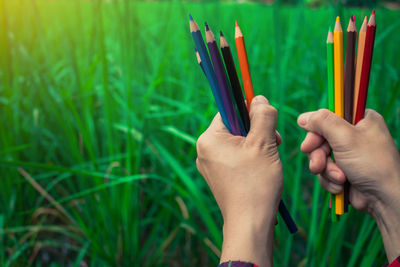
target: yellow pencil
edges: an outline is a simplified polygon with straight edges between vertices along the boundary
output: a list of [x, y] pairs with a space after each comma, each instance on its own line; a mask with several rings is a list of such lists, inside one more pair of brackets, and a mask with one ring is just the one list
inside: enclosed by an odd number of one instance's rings
[[[335, 101], [335, 114], [343, 118], [344, 117], [343, 88], [343, 33], [341, 25], [339, 15], [336, 19], [336, 22], [334, 30], [334, 67]], [[344, 214], [344, 193], [343, 191], [335, 196], [335, 210], [336, 214], [340, 215]]]

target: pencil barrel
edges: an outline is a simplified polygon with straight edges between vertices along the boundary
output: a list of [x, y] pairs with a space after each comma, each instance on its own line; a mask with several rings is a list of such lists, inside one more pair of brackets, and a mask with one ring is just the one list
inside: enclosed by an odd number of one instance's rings
[[226, 111], [223, 105], [222, 98], [220, 93], [218, 87], [214, 70], [211, 64], [210, 58], [206, 48], [200, 30], [191, 33], [202, 62], [203, 68], [210, 85], [211, 90], [219, 112], [223, 121], [224, 125], [231, 131], [231, 127], [230, 127]]
[[327, 67], [328, 87], [328, 107], [330, 111], [335, 112], [335, 103], [334, 82], [334, 52], [333, 43], [327, 43]]
[[[334, 63], [335, 97], [335, 114], [343, 118], [344, 117], [343, 88], [343, 34], [340, 23], [339, 19], [337, 17], [334, 34]], [[335, 196], [335, 210], [336, 214], [340, 215], [344, 214], [344, 196], [343, 191]]]
[[360, 86], [356, 113], [355, 120], [355, 124], [359, 122], [362, 118], [363, 120], [366, 105], [368, 89], [369, 86], [370, 72], [372, 60], [374, 44], [376, 28], [376, 26], [372, 26], [368, 25], [367, 30], [365, 46], [364, 52], [364, 56], [361, 74]]
[[279, 203], [279, 207], [278, 209], [290, 233], [296, 233], [298, 230], [297, 226], [294, 221], [286, 207], [283, 201], [281, 200]]
[[246, 49], [243, 36], [238, 38], [235, 38], [235, 42], [237, 50], [242, 79], [245, 95], [247, 102], [247, 107], [249, 111], [252, 100], [254, 97], [253, 87], [250, 73], [249, 69], [249, 65], [247, 55]]
[[233, 57], [229, 47], [221, 48], [222, 53], [229, 78], [233, 95], [240, 115], [241, 120], [243, 124], [246, 135], [250, 129], [250, 120], [249, 116], [248, 111], [245, 104], [242, 91], [236, 69], [234, 63]]
[[354, 60], [355, 54], [356, 32], [347, 32], [346, 52], [345, 57], [344, 83], [344, 117], [347, 122], [352, 123], [353, 119], [353, 102], [354, 86], [355, 64]]
[[[351, 124], [353, 123], [353, 99], [354, 93], [355, 71], [355, 55], [356, 35], [356, 31], [348, 31], [347, 34], [345, 61], [344, 78], [344, 119]], [[349, 198], [350, 183], [347, 180], [344, 185], [344, 212], [348, 212]], [[354, 23], [351, 20], [350, 23]]]
[[211, 57], [214, 67], [222, 99], [223, 104], [226, 111], [227, 112], [228, 122], [230, 125], [232, 135], [241, 135], [239, 125], [233, 108], [233, 104], [229, 95], [229, 90], [225, 75], [224, 70], [219, 52], [215, 41], [213, 42], [209, 42], [207, 43]]

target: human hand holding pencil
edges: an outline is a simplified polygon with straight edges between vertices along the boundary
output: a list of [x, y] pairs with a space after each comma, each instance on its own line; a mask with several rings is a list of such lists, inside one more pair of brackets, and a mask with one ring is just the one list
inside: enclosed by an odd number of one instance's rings
[[199, 138], [197, 144], [198, 157], [196, 161], [198, 169], [207, 182], [220, 208], [224, 221], [223, 235], [224, 239], [221, 258], [221, 262], [228, 260], [234, 260], [238, 259], [257, 263], [261, 266], [266, 266], [272, 262], [272, 254], [273, 229], [275, 224], [277, 212], [283, 186], [283, 178], [282, 167], [277, 147], [278, 142], [275, 129], [277, 113], [264, 96], [258, 96], [253, 99], [250, 109], [250, 131], [246, 137], [232, 135], [224, 125], [219, 114], [214, 119], [210, 126]]
[[[390, 262], [400, 254], [400, 159], [399, 152], [381, 115], [372, 110], [367, 110], [365, 118], [356, 125], [352, 125], [328, 110], [321, 110], [305, 113], [299, 116], [298, 121], [299, 126], [309, 132], [301, 145], [301, 150], [309, 155], [309, 167], [311, 172], [319, 175], [320, 184], [325, 190], [335, 194], [342, 191], [346, 178], [350, 183], [350, 201], [354, 208], [372, 214], [381, 232], [388, 258]], [[336, 163], [329, 157], [332, 148]]]

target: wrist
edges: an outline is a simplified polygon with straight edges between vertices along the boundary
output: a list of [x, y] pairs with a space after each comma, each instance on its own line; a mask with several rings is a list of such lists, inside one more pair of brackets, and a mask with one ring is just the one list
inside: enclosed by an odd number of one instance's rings
[[262, 266], [272, 266], [272, 259], [273, 253], [272, 249], [273, 241], [273, 233], [276, 217], [276, 212], [271, 212], [264, 216], [241, 216], [234, 218], [227, 218], [224, 223], [223, 230], [223, 244], [220, 262], [225, 262], [231, 260], [237, 260], [249, 262]]
[[376, 222], [381, 234], [387, 256], [390, 263], [397, 258], [400, 254], [400, 193], [399, 195], [400, 187], [400, 176], [396, 176], [391, 182], [389, 187], [385, 191], [385, 195], [375, 202], [372, 210], [371, 214]]

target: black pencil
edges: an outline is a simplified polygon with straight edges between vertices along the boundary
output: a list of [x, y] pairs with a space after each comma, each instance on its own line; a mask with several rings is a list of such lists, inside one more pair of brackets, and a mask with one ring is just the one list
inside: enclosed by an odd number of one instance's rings
[[225, 65], [229, 78], [233, 95], [246, 133], [248, 133], [250, 129], [250, 121], [248, 111], [244, 101], [242, 90], [237, 73], [234, 62], [233, 57], [229, 45], [224, 36], [222, 32], [220, 32], [220, 46], [224, 61]]

